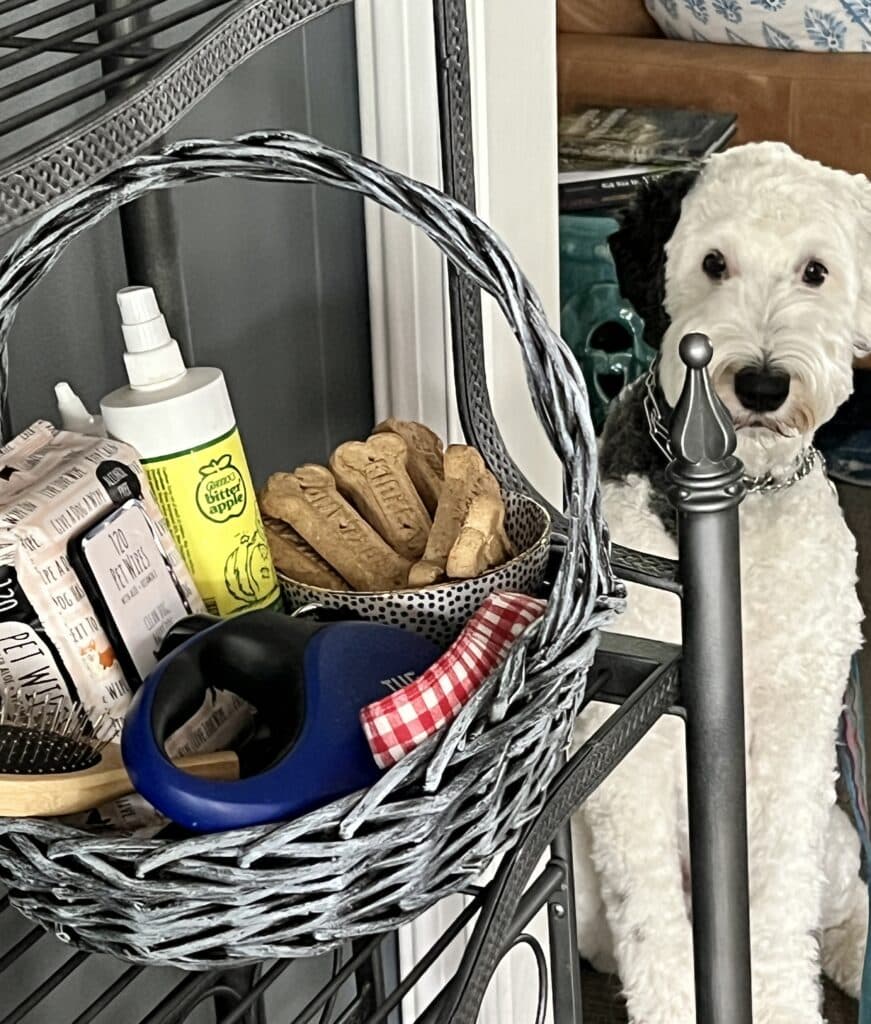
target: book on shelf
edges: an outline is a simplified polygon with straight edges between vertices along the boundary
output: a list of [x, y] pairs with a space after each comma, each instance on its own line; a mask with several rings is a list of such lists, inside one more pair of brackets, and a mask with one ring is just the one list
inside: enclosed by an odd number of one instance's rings
[[559, 119], [559, 207], [563, 212], [605, 210], [627, 205], [646, 183], [673, 171], [698, 167], [703, 158], [724, 148], [735, 131], [737, 115], [653, 108], [619, 108], [591, 107]]
[[681, 165], [659, 165], [603, 164], [596, 169], [591, 168], [558, 173], [559, 207], [561, 212], [579, 212], [614, 209], [624, 206], [648, 183], [666, 174], [696, 165], [688, 162]]
[[661, 108], [588, 107], [575, 113], [560, 118], [558, 128], [560, 170], [570, 170], [572, 161], [577, 159], [632, 164], [679, 164], [689, 160], [698, 160], [725, 147], [736, 129], [736, 114]]

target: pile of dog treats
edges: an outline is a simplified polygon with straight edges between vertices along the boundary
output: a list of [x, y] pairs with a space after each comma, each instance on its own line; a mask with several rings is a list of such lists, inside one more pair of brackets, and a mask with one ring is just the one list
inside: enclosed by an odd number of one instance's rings
[[259, 497], [268, 542], [278, 571], [287, 577], [305, 585], [336, 590], [383, 591], [431, 585], [449, 579], [470, 579], [506, 562], [515, 553], [504, 529], [505, 510], [498, 483], [475, 448], [451, 444], [446, 450], [437, 435], [420, 423], [390, 419], [377, 425], [368, 440], [341, 444], [329, 459], [329, 467], [311, 464], [271, 475]]

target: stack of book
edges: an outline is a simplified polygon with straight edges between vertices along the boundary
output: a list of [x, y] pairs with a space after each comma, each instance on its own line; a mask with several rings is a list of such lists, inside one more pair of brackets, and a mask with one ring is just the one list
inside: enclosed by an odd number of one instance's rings
[[657, 108], [631, 108], [589, 107], [559, 118], [559, 204], [561, 212], [582, 212], [615, 209], [629, 204], [645, 183], [674, 170], [696, 166], [709, 155], [726, 147], [736, 128], [736, 114]]

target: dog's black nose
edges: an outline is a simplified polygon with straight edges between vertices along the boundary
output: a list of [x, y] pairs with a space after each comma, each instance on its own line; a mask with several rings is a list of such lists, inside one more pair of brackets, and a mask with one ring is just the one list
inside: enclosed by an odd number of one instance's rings
[[748, 367], [735, 374], [734, 389], [737, 397], [744, 407], [755, 412], [773, 412], [785, 402], [790, 389], [790, 378], [787, 373], [756, 367]]

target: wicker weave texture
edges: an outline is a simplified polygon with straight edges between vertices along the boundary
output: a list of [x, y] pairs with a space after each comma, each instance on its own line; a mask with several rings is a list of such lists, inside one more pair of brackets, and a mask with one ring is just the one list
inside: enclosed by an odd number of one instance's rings
[[[599, 504], [595, 446], [583, 381], [567, 347], [548, 325], [540, 301], [501, 240], [468, 209], [438, 191], [373, 163], [292, 133], [259, 132], [228, 142], [197, 141], [175, 144], [158, 156], [139, 157], [38, 220], [0, 260], [0, 345], [3, 355], [19, 302], [77, 236], [118, 206], [152, 190], [216, 178], [238, 177], [268, 181], [321, 183], [361, 193], [418, 225], [471, 280], [496, 297], [522, 348], [537, 410], [566, 471], [567, 511], [564, 555], [544, 617], [519, 639], [503, 667], [489, 678], [448, 728], [411, 753], [369, 789], [291, 822], [180, 840], [143, 840], [91, 835], [51, 821], [0, 820], [0, 873], [17, 908], [77, 945], [135, 961], [194, 969], [323, 952], [346, 939], [392, 929], [479, 875], [495, 855], [512, 847], [543, 804], [549, 784], [562, 765], [600, 628], [622, 607], [623, 591], [611, 572]], [[504, 480], [504, 465], [490, 467]]]

